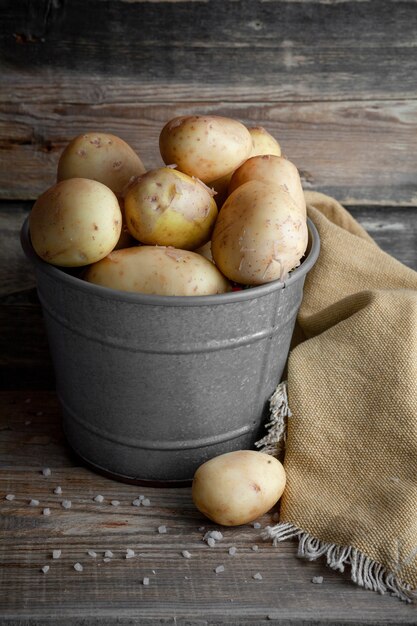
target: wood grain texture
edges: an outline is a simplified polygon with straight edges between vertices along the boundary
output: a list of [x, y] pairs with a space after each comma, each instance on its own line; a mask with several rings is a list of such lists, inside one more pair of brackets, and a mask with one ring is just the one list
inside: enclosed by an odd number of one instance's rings
[[[29, 0], [4, 0], [2, 4], [2, 36], [0, 40], [1, 79], [14, 103], [32, 97], [50, 98], [58, 86], [60, 97], [54, 101], [95, 103], [100, 93], [106, 102], [111, 97], [154, 101], [157, 90], [160, 99], [167, 101], [200, 95], [204, 98], [257, 99], [259, 91], [268, 100], [416, 98], [416, 65], [409, 65], [416, 48], [415, 32], [416, 6], [414, 0], [370, 0], [363, 2], [356, 0], [310, 0], [306, 1], [272, 0], [154, 2], [117, 0], [38, 0], [35, 4]], [[128, 94], [117, 95], [112, 78], [130, 78]], [[32, 81], [45, 85], [45, 89], [31, 90]]]
[[[68, 449], [62, 434], [55, 393], [22, 391], [0, 393], [0, 454], [2, 461], [0, 472], [0, 623], [9, 625], [62, 624], [160, 624], [165, 623], [211, 625], [216, 624], [275, 624], [296, 626], [315, 625], [415, 624], [416, 608], [389, 597], [367, 592], [352, 584], [347, 573], [342, 575], [325, 568], [322, 562], [309, 563], [295, 558], [295, 544], [291, 542], [272, 547], [251, 524], [233, 528], [221, 528], [224, 538], [211, 548], [202, 540], [206, 531], [219, 528], [194, 509], [189, 488], [159, 489], [121, 484], [95, 474], [81, 466]], [[133, 507], [132, 502], [141, 493], [150, 499], [150, 507]], [[259, 518], [262, 528], [273, 522], [273, 511]], [[111, 550], [114, 555], [109, 563], [103, 562], [104, 550]], [[66, 510], [60, 505], [63, 499], [71, 500], [72, 507]], [[52, 560], [52, 550], [62, 550], [61, 559]], [[324, 576], [323, 584], [312, 584], [313, 576]], [[126, 560], [127, 548], [135, 550], [135, 558]], [[105, 501], [98, 505], [93, 499], [98, 494], [104, 495]], [[41, 471], [45, 466], [51, 469], [51, 477], [44, 477]], [[233, 558], [227, 553], [230, 546], [236, 546], [237, 552]], [[215, 575], [214, 569], [222, 563], [226, 571]], [[72, 566], [78, 561], [85, 569], [78, 573]], [[52, 493], [57, 484], [62, 487], [62, 496]], [[28, 506], [31, 499], [39, 499], [39, 507]], [[188, 550], [192, 555], [189, 560], [182, 556], [181, 550]], [[47, 575], [39, 571], [45, 564], [51, 566]], [[97, 552], [96, 560], [86, 554], [89, 549]], [[15, 494], [14, 501], [4, 500], [5, 494]], [[161, 524], [167, 527], [165, 535], [157, 532]], [[44, 507], [50, 508], [50, 517], [41, 514]], [[252, 577], [258, 572], [264, 577], [260, 582]], [[149, 587], [141, 584], [146, 575], [150, 580]], [[121, 503], [116, 507], [109, 504], [114, 498]]]
[[71, 138], [88, 130], [111, 132], [123, 138], [137, 151], [148, 169], [163, 165], [159, 152], [159, 133], [166, 122], [177, 115], [210, 114], [234, 117], [251, 126], [262, 125], [278, 139], [286, 156], [299, 167], [305, 189], [319, 190], [334, 196], [346, 205], [365, 204], [417, 206], [416, 154], [417, 150], [417, 100], [411, 101], [372, 101], [365, 104], [352, 101], [328, 103], [324, 102], [263, 104], [193, 102], [178, 104], [131, 104], [69, 105], [18, 104], [0, 105], [0, 198], [34, 199], [56, 181], [56, 168], [60, 153]]

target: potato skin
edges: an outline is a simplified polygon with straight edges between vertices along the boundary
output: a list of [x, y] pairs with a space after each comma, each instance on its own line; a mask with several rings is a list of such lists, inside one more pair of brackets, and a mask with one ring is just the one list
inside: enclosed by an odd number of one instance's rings
[[235, 526], [251, 522], [271, 509], [281, 496], [284, 490], [286, 482], [285, 470], [282, 465], [276, 458], [258, 451], [246, 450], [240, 450], [221, 455], [211, 459], [200, 466], [195, 473], [192, 486], [192, 498], [197, 509], [214, 522], [226, 526]]
[[97, 263], [90, 266], [84, 275], [84, 279], [90, 282], [114, 289], [132, 292], [159, 295], [185, 296], [208, 295], [227, 292], [231, 290], [230, 284], [213, 264], [205, 258], [194, 252], [176, 249], [171, 247], [151, 246], [138, 246], [113, 252]]
[[264, 128], [260, 126], [255, 127], [247, 127], [252, 138], [253, 146], [250, 156], [267, 155], [267, 154], [281, 156], [281, 149], [280, 145], [272, 135]]
[[219, 214], [212, 236], [212, 255], [217, 267], [229, 279], [245, 285], [259, 285], [278, 279], [283, 280], [289, 271], [298, 266], [307, 246], [308, 240], [307, 224], [288, 192], [282, 187], [253, 180], [245, 183], [239, 187], [228, 197]]
[[208, 188], [198, 180], [172, 168], [162, 167], [148, 172], [131, 185], [125, 196], [125, 212], [126, 224], [133, 237], [145, 244], [168, 246], [172, 246], [182, 249], [194, 249], [204, 244], [209, 240], [218, 213], [217, 206]]
[[252, 139], [249, 132], [245, 126], [236, 120], [224, 117], [206, 115], [208, 116], [184, 116], [175, 118], [167, 123], [161, 131], [159, 140], [161, 156], [166, 164], [176, 164], [179, 170], [191, 176], [195, 176], [206, 183], [213, 181], [230, 173], [240, 165], [251, 153], [253, 146]]
[[80, 178], [72, 178], [58, 183], [43, 193], [35, 203], [29, 217], [29, 227], [32, 244], [36, 252], [42, 259], [50, 264], [67, 267], [77, 267], [96, 262], [111, 252], [117, 243], [121, 232], [122, 217], [117, 198], [113, 192], [102, 183], [92, 180]]
[[118, 197], [122, 196], [125, 187], [133, 176], [138, 176], [144, 173], [145, 169], [140, 158], [128, 144], [120, 138], [112, 134], [90, 132], [73, 138], [64, 150], [59, 160], [57, 177], [58, 181], [76, 177], [86, 178], [96, 180], [108, 186]]
[[229, 194], [241, 185], [250, 180], [258, 180], [262, 182], [280, 185], [287, 189], [290, 195], [299, 207], [303, 216], [306, 217], [306, 204], [303, 190], [298, 170], [294, 164], [284, 157], [273, 155], [258, 155], [248, 159], [234, 172], [229, 184]]

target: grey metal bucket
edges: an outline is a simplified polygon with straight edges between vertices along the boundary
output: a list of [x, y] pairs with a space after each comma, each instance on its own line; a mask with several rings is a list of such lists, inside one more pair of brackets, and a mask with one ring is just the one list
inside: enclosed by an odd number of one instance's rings
[[114, 290], [88, 283], [61, 269], [43, 262], [31, 247], [27, 219], [21, 230], [22, 247], [35, 268], [38, 293], [42, 307], [56, 379], [56, 388], [62, 411], [64, 428], [68, 442], [75, 452], [92, 467], [117, 479], [136, 482], [175, 483], [191, 480], [198, 466], [210, 458], [232, 450], [250, 448], [261, 433], [269, 398], [281, 378], [286, 361], [297, 312], [301, 302], [305, 277], [319, 255], [319, 236], [313, 223], [308, 219], [310, 242], [307, 257], [283, 284], [278, 281], [241, 291], [209, 296], [176, 297], [136, 294]]

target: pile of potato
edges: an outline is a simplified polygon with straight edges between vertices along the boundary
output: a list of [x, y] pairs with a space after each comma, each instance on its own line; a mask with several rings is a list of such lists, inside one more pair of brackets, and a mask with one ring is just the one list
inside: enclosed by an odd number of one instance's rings
[[62, 267], [86, 267], [80, 276], [87, 281], [118, 290], [161, 295], [204, 295], [229, 292], [234, 283], [247, 286], [258, 285], [286, 277], [289, 271], [298, 266], [306, 250], [308, 238], [305, 201], [297, 168], [282, 156], [278, 142], [263, 128], [246, 128], [240, 121], [218, 116], [183, 116], [169, 121], [161, 131], [159, 141], [161, 155], [165, 166], [146, 172], [141, 160], [128, 144], [112, 134], [88, 133], [74, 138], [64, 150], [58, 164], [58, 182], [40, 196], [34, 205], [29, 218], [31, 240], [36, 253], [46, 262]]

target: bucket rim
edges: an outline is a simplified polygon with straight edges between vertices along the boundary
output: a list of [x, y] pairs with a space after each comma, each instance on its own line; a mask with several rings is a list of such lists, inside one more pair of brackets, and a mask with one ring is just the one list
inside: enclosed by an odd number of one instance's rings
[[247, 289], [218, 294], [193, 296], [175, 296], [138, 293], [118, 290], [88, 282], [68, 273], [62, 268], [50, 264], [42, 260], [36, 253], [30, 241], [29, 226], [29, 216], [27, 216], [21, 228], [20, 235], [21, 246], [25, 254], [36, 270], [59, 282], [65, 283], [72, 288], [108, 300], [122, 301], [134, 304], [148, 305], [185, 306], [211, 305], [233, 303], [254, 299], [268, 295], [273, 292], [283, 289], [304, 278], [307, 273], [311, 270], [317, 260], [320, 250], [320, 238], [316, 227], [310, 218], [306, 218], [309, 234], [309, 252], [300, 265], [283, 281], [277, 280]]

